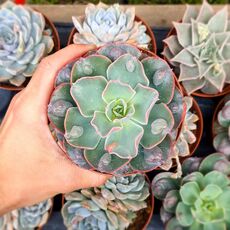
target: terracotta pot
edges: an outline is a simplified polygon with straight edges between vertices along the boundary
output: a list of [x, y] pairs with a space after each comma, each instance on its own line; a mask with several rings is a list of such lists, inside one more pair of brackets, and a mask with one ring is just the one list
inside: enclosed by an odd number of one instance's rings
[[[151, 52], [156, 53], [157, 51], [157, 49], [155, 37], [152, 31], [152, 30], [145, 21], [138, 16], [135, 16], [135, 21], [139, 22], [140, 20], [144, 26], [145, 25], [147, 30], [147, 34], [149, 35], [151, 39], [150, 46], [151, 46], [150, 49]], [[77, 31], [78, 30], [74, 27], [71, 32], [68, 39], [68, 45], [73, 44], [73, 37], [74, 35]]]
[[[190, 95], [195, 96], [206, 98], [210, 98], [219, 97], [227, 94], [230, 93], [230, 85], [226, 85], [223, 90], [223, 91], [216, 94], [206, 94], [202, 92], [199, 90], [195, 92], [194, 92]], [[174, 27], [172, 27], [167, 35], [167, 37], [165, 38], [167, 38], [172, 35], [176, 35], [176, 31]], [[178, 68], [173, 66], [172, 66], [169, 61], [168, 61], [166, 57], [164, 57], [164, 61], [165, 60], [169, 63], [172, 68]], [[166, 43], [165, 45], [164, 43], [164, 47], [167, 47]], [[181, 83], [181, 87], [183, 87], [184, 88], [182, 84]]]
[[[149, 185], [149, 189], [150, 195], [148, 199], [147, 200], [149, 206], [146, 208], [149, 209], [151, 208], [151, 211], [149, 212], [144, 225], [143, 226], [137, 225], [139, 224], [134, 221], [127, 229], [128, 230], [146, 230], [148, 226], [151, 221], [154, 209], [154, 196], [152, 192], [151, 185], [151, 183], [147, 175], [145, 174], [144, 174]], [[141, 216], [140, 215], [144, 218], [143, 214], [145, 213], [141, 213], [146, 209], [143, 209], [137, 212], [137, 216]], [[62, 196], [62, 206], [64, 205], [65, 201], [64, 194]]]
[[[47, 27], [51, 29], [52, 33], [52, 35], [54, 43], [54, 47], [52, 52], [50, 53], [53, 53], [59, 50], [60, 48], [60, 41], [58, 33], [56, 28], [50, 19], [48, 18], [43, 14], [42, 15], [44, 16], [46, 24]], [[27, 77], [25, 82], [20, 86], [19, 87], [12, 85], [8, 83], [0, 83], [0, 88], [13, 91], [20, 91], [26, 87], [31, 78], [32, 77]], [[36, 11], [38, 10], [33, 9]]]

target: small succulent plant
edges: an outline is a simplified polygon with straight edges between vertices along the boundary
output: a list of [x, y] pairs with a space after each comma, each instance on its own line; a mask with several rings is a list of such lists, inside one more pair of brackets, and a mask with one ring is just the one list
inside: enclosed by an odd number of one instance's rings
[[146, 32], [146, 26], [139, 22], [135, 21], [135, 7], [130, 7], [125, 10], [118, 4], [115, 4], [111, 6], [108, 6], [100, 2], [98, 5], [88, 4], [85, 10], [85, 15], [78, 17], [73, 17], [73, 22], [78, 32], [74, 34], [73, 42], [77, 44], [96, 44], [97, 46], [101, 46], [113, 42], [124, 42], [133, 44], [143, 48], [147, 48], [151, 40], [150, 36]]
[[174, 27], [176, 31], [176, 35], [173, 35], [164, 40], [166, 45], [163, 54], [170, 62], [173, 65], [179, 67], [180, 71], [179, 81], [181, 81], [188, 94], [190, 94], [198, 90], [206, 94], [215, 94], [223, 91], [224, 86], [230, 83], [230, 73], [229, 69], [230, 55], [230, 28], [228, 25], [228, 9], [226, 7], [219, 11], [215, 14], [211, 6], [205, 1], [199, 11], [196, 6], [188, 5], [181, 23], [174, 22]]
[[52, 38], [49, 33], [45, 28], [45, 20], [42, 14], [31, 9], [27, 7], [14, 4], [13, 2], [8, 1], [0, 6], [0, 82], [9, 83], [16, 86], [21, 86], [25, 81], [27, 77], [31, 77], [38, 64], [42, 58], [52, 51], [54, 44]]
[[67, 200], [62, 209], [62, 213], [64, 220], [64, 222], [68, 229], [89, 230], [93, 229], [108, 230], [122, 230], [127, 228], [132, 223], [136, 216], [136, 212], [147, 207], [146, 199], [149, 197], [149, 185], [146, 181], [144, 175], [138, 174], [124, 177], [113, 177], [106, 182], [103, 186], [88, 189], [84, 189], [65, 195], [65, 199]]
[[189, 145], [190, 145], [196, 142], [196, 135], [192, 132], [197, 129], [197, 127], [196, 123], [199, 119], [199, 117], [194, 113], [191, 110], [193, 103], [193, 98], [188, 96], [187, 96], [183, 98], [183, 99], [186, 105], [186, 114], [181, 128], [181, 132], [178, 138], [174, 149], [176, 153], [177, 157], [178, 156], [184, 157], [190, 155], [190, 150]]
[[35, 205], [30, 206], [15, 210], [1, 217], [0, 218], [0, 229], [3, 230], [13, 230], [11, 229], [20, 230], [32, 230], [42, 226], [47, 222], [49, 215], [50, 210], [52, 206], [52, 202], [51, 199], [41, 202]]
[[48, 107], [48, 115], [51, 122], [56, 128], [57, 136], [71, 159], [79, 166], [87, 168], [93, 168], [99, 171], [118, 175], [149, 170], [162, 166], [171, 156], [173, 142], [171, 136], [172, 130], [177, 130], [183, 119], [184, 106], [181, 93], [175, 85], [175, 80], [173, 74], [167, 64], [158, 57], [142, 54], [140, 50], [127, 44], [113, 45], [105, 46], [67, 66], [61, 70], [57, 77], [56, 83], [59, 84], [54, 91]]
[[230, 99], [228, 99], [230, 98], [226, 99], [225, 103], [221, 110], [218, 114], [217, 117], [217, 121], [214, 122], [214, 132], [215, 138], [214, 136], [213, 144], [216, 150], [223, 153], [227, 155], [230, 155]]
[[216, 153], [208, 156], [202, 160], [198, 158], [189, 158], [184, 161], [182, 165], [183, 177], [179, 178], [173, 178], [170, 172], [159, 173], [154, 179], [152, 183], [152, 187], [155, 197], [163, 201], [163, 204], [161, 208], [161, 218], [166, 226], [165, 230], [172, 230], [176, 229], [187, 230], [210, 230], [214, 229], [223, 230], [229, 229], [230, 224], [229, 219], [230, 205], [230, 181], [229, 177], [230, 173], [230, 163], [228, 157], [220, 153]]

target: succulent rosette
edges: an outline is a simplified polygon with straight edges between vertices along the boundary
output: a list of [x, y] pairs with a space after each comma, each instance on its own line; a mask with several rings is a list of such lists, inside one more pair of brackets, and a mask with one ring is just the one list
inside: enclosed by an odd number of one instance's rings
[[189, 158], [184, 161], [182, 165], [183, 175], [181, 178], [173, 178], [171, 173], [167, 172], [158, 174], [154, 179], [152, 183], [152, 187], [155, 197], [163, 201], [163, 204], [161, 208], [161, 218], [165, 225], [166, 230], [180, 229], [183, 230], [210, 230], [214, 229], [223, 230], [229, 229], [230, 225], [229, 215], [230, 213], [230, 181], [229, 177], [230, 173], [230, 163], [228, 158], [224, 154], [218, 153], [210, 155], [202, 160], [198, 158]]
[[213, 129], [214, 135], [213, 144], [216, 150], [225, 154], [229, 156], [230, 154], [230, 98], [229, 96], [224, 99], [224, 104], [220, 111], [218, 112], [217, 119], [214, 123], [214, 131]]
[[130, 7], [125, 10], [118, 4], [116, 4], [109, 6], [104, 4], [100, 2], [98, 5], [88, 4], [85, 10], [85, 16], [73, 17], [73, 21], [75, 28], [76, 26], [77, 31], [74, 35], [73, 42], [76, 44], [94, 44], [100, 46], [113, 42], [124, 42], [133, 44], [143, 48], [148, 48], [151, 38], [146, 32], [147, 29], [145, 25], [143, 25], [141, 21], [135, 21], [135, 7]]
[[188, 5], [185, 13], [181, 22], [173, 22], [176, 34], [170, 36], [166, 39], [164, 41], [166, 45], [163, 54], [171, 64], [179, 68], [180, 71], [179, 78], [188, 94], [194, 93], [199, 90], [205, 94], [217, 94], [223, 91], [224, 87], [230, 83], [230, 73], [229, 69], [230, 57], [230, 41], [229, 39], [230, 35], [229, 18], [227, 6], [215, 13], [212, 7], [205, 0], [202, 6], [199, 10], [196, 6]]
[[25, 81], [27, 77], [31, 77], [38, 64], [42, 58], [50, 53], [53, 49], [54, 43], [49, 31], [46, 29], [45, 20], [42, 14], [31, 9], [27, 7], [14, 4], [13, 2], [8, 1], [0, 6], [0, 83], [2, 82], [11, 84], [15, 86], [21, 86]]
[[61, 70], [56, 81], [59, 85], [54, 91], [48, 107], [48, 115], [51, 122], [56, 129], [64, 149], [75, 163], [86, 168], [93, 168], [101, 172], [114, 173], [120, 173], [150, 170], [163, 165], [171, 156], [173, 144], [170, 132], [178, 128], [183, 118], [184, 105], [182, 101], [182, 94], [176, 86], [174, 76], [167, 64], [158, 57], [145, 55], [138, 49], [129, 45], [119, 45], [107, 45], [79, 59], [73, 64]]
[[103, 186], [99, 187], [79, 190], [65, 195], [66, 202], [62, 209], [62, 214], [64, 221], [64, 223], [68, 229], [89, 230], [93, 229], [110, 230], [124, 230], [131, 224], [137, 216], [137, 212], [142, 209], [147, 208], [147, 200], [150, 195], [148, 182], [145, 179], [145, 175], [136, 174], [125, 177], [113, 177], [106, 182]]

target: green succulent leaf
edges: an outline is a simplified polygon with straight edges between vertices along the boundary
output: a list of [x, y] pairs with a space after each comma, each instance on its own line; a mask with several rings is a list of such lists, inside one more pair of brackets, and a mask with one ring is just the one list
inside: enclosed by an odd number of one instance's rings
[[170, 157], [170, 155], [172, 152], [172, 141], [168, 134], [163, 141], [157, 146], [154, 147], [150, 149], [146, 149], [140, 146], [139, 147], [139, 154], [134, 158], [130, 161], [130, 164], [134, 170], [141, 170], [148, 171], [158, 167], [162, 165], [162, 162], [166, 162]]
[[132, 117], [132, 119], [139, 123], [143, 125], [146, 125], [148, 122], [149, 115], [152, 108], [158, 99], [159, 94], [158, 93], [155, 89], [141, 85], [142, 84], [137, 84], [137, 86], [133, 89], [137, 92], [136, 93], [132, 99], [131, 102], [133, 105], [135, 109], [135, 111]]
[[141, 63], [138, 59], [134, 57], [129, 54], [126, 54], [120, 57], [109, 66], [107, 70], [107, 78], [110, 80], [120, 80], [121, 82], [129, 84], [132, 88], [136, 87], [137, 84], [140, 83], [147, 86], [149, 85], [149, 81], [145, 74], [143, 67]]
[[227, 187], [230, 183], [230, 181], [227, 176], [220, 172], [216, 171], [213, 171], [209, 172], [209, 173], [205, 175], [204, 180], [204, 184], [207, 185], [211, 184], [216, 185], [223, 189]]
[[226, 223], [225, 225], [224, 221], [219, 221], [221, 222], [216, 222], [212, 223], [214, 222], [207, 223], [203, 225], [203, 230], [218, 230], [216, 229], [220, 230], [224, 230], [228, 229], [226, 227]]
[[136, 93], [128, 84], [124, 83], [123, 83], [119, 80], [110, 80], [104, 90], [102, 94], [102, 97], [105, 102], [108, 103], [112, 101], [117, 99], [119, 94], [119, 98], [124, 100], [127, 102], [129, 102], [133, 97]]
[[222, 189], [216, 185], [212, 184], [208, 184], [204, 189], [204, 190], [201, 191], [200, 195], [201, 199], [206, 200], [213, 200], [217, 198], [222, 192]]
[[136, 156], [138, 152], [138, 146], [143, 135], [143, 128], [140, 126], [131, 121], [127, 122], [127, 123], [123, 124], [123, 128], [121, 130], [117, 130], [113, 132], [106, 138], [105, 147], [106, 151], [108, 151], [108, 152], [116, 155], [123, 159], [130, 159]]
[[149, 116], [149, 120], [148, 124], [144, 127], [144, 134], [141, 140], [141, 145], [145, 148], [150, 149], [162, 142], [166, 135], [170, 132], [174, 125], [174, 122], [172, 114], [168, 107], [165, 104], [161, 103], [159, 104], [155, 104], [155, 105], [151, 111]]
[[182, 23], [173, 22], [173, 24], [176, 30], [178, 38], [179, 43], [184, 47], [185, 47], [189, 46], [192, 42], [191, 40], [192, 36], [191, 31], [191, 25], [189, 23], [185, 23], [181, 24]]
[[183, 227], [187, 227], [192, 225], [194, 221], [194, 219], [191, 212], [191, 207], [187, 205], [186, 205], [182, 202], [181, 202], [177, 205], [176, 210], [176, 217], [178, 221]]
[[102, 98], [102, 93], [107, 83], [106, 79], [104, 77], [100, 76], [95, 76], [97, 77], [86, 77], [78, 79], [72, 86], [70, 92], [71, 90], [71, 94], [78, 106], [79, 110], [83, 116], [88, 117], [92, 117], [95, 111], [101, 111], [103, 112], [105, 107], [105, 103]]
[[64, 132], [64, 122], [66, 111], [71, 107], [73, 107], [74, 103], [74, 102], [70, 94], [70, 85], [68, 84], [64, 84], [60, 86], [54, 91], [48, 107], [48, 116], [50, 120], [60, 131]]
[[65, 138], [69, 144], [75, 147], [81, 148], [92, 149], [96, 148], [101, 138], [97, 133], [95, 129], [90, 125], [91, 119], [82, 116], [78, 109], [79, 108], [74, 107], [69, 109], [68, 109], [65, 120]]
[[110, 154], [104, 150], [105, 139], [102, 139], [101, 140], [97, 146], [94, 150], [85, 150], [84, 155], [89, 164], [100, 171], [104, 172], [111, 173], [115, 171], [124, 165], [128, 163], [128, 160], [126, 159], [122, 159], [117, 156], [113, 154]]
[[171, 101], [172, 97], [173, 97], [175, 84], [173, 74], [168, 65], [163, 61], [159, 59], [153, 57], [149, 57], [142, 60], [142, 63], [144, 67], [145, 73], [148, 78], [150, 82], [150, 85], [159, 92], [159, 101], [167, 104]]
[[197, 183], [195, 182], [189, 182], [185, 184], [181, 187], [180, 192], [181, 197], [184, 204], [188, 205], [192, 205], [196, 200], [199, 196], [200, 192], [200, 189]]
[[166, 224], [165, 230], [176, 230], [174, 229], [179, 230], [184, 230], [184, 227], [182, 226], [181, 225], [177, 219], [177, 218], [174, 217], [170, 219]]
[[102, 76], [106, 78], [106, 73], [108, 66], [112, 63], [107, 57], [98, 55], [92, 55], [85, 58], [80, 58], [74, 65], [72, 69], [72, 77], [71, 81], [72, 83], [76, 82], [79, 78], [87, 76]]
[[[217, 201], [220, 206], [224, 208], [225, 208], [225, 212], [229, 213], [228, 214], [227, 216], [229, 215], [230, 211], [230, 189], [228, 186], [228, 189], [224, 191], [223, 192], [218, 198]], [[230, 222], [228, 218], [227, 220], [229, 222]]]
[[185, 184], [189, 182], [196, 182], [199, 186], [201, 188], [203, 187], [204, 179], [203, 173], [202, 175], [200, 172], [191, 172], [193, 173], [189, 174], [186, 176], [182, 178], [182, 184]]

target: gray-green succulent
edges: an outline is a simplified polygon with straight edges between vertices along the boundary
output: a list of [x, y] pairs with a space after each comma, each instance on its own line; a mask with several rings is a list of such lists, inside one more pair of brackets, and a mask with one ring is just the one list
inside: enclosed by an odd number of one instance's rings
[[147, 207], [147, 199], [150, 195], [148, 182], [145, 180], [145, 176], [140, 174], [134, 174], [134, 175], [123, 177], [113, 177], [106, 182], [103, 186], [87, 189], [78, 190], [69, 194], [65, 195], [66, 202], [62, 209], [62, 213], [66, 227], [72, 230], [90, 230], [94, 229], [107, 230], [122, 230], [127, 228], [134, 220], [138, 211]]
[[176, 229], [183, 230], [225, 230], [230, 229], [230, 222], [229, 218], [230, 212], [230, 181], [229, 177], [230, 173], [230, 162], [226, 155], [219, 153], [214, 153], [202, 160], [198, 158], [189, 158], [184, 161], [182, 165], [183, 176], [180, 178], [172, 178], [173, 173], [167, 172], [158, 174], [153, 180], [152, 187], [155, 197], [163, 201], [163, 204], [161, 208], [161, 218], [165, 225], [165, 230], [172, 230]]
[[17, 5], [10, 1], [8, 1], [0, 6], [0, 83], [2, 82], [11, 84], [15, 86], [21, 86], [25, 81], [27, 77], [31, 77], [33, 73], [41, 59], [53, 50], [54, 43], [49, 31], [46, 29], [45, 20], [42, 14], [27, 7], [19, 5]]
[[219, 112], [218, 111], [217, 119], [214, 123], [214, 135], [213, 144], [216, 150], [225, 154], [229, 156], [230, 154], [230, 97], [228, 96], [225, 101], [223, 106]]
[[179, 81], [181, 81], [188, 94], [190, 94], [199, 90], [203, 93], [208, 94], [214, 94], [222, 92], [225, 86], [230, 83], [230, 28], [228, 22], [229, 18], [227, 6], [215, 14], [212, 7], [205, 0], [200, 10], [196, 6], [188, 5], [185, 13], [181, 22], [173, 22], [176, 31], [176, 35], [172, 35], [166, 39], [164, 41], [166, 45], [163, 52], [164, 56], [169, 60], [172, 65], [179, 67], [180, 71]]
[[74, 34], [73, 42], [76, 44], [94, 44], [100, 46], [113, 42], [124, 42], [136, 45], [143, 48], [147, 48], [151, 40], [150, 36], [146, 32], [146, 26], [139, 22], [135, 21], [135, 7], [130, 7], [125, 10], [118, 4], [116, 4], [109, 6], [104, 4], [100, 2], [97, 6], [91, 3], [87, 5], [85, 11], [85, 16], [73, 17], [73, 22], [78, 32]]
[[193, 98], [188, 96], [187, 96], [183, 98], [183, 99], [186, 105], [186, 114], [181, 128], [181, 132], [177, 140], [174, 150], [175, 151], [177, 156], [185, 157], [186, 156], [190, 155], [190, 145], [196, 142], [196, 136], [193, 131], [197, 129], [197, 125], [196, 123], [199, 119], [199, 117], [194, 113], [191, 110], [193, 103]]
[[51, 212], [52, 205], [52, 201], [53, 200], [49, 199], [47, 200], [34, 205], [15, 210], [1, 217], [0, 218], [0, 229], [3, 230], [14, 230], [12, 229], [19, 230], [32, 230], [42, 226], [47, 222], [49, 215], [50, 210]]
[[174, 77], [168, 65], [161, 58], [146, 55], [133, 46], [126, 44], [111, 44], [103, 47], [79, 59], [63, 68], [57, 76], [55, 88], [48, 107], [48, 115], [51, 122], [54, 126], [60, 143], [73, 161], [79, 166], [117, 175], [149, 170], [163, 166], [166, 161], [171, 158], [173, 143], [171, 135], [172, 130], [177, 130], [183, 119], [184, 105], [181, 92], [176, 86]]

